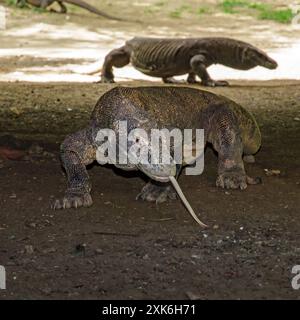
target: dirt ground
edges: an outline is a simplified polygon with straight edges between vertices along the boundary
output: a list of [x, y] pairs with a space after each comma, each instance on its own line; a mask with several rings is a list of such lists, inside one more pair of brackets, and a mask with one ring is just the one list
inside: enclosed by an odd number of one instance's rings
[[[7, 290], [0, 290], [0, 299], [300, 299], [300, 292], [291, 288], [292, 266], [300, 264], [300, 147], [300, 81], [292, 80], [257, 81], [231, 80], [231, 87], [208, 89], [231, 98], [253, 112], [261, 128], [263, 140], [262, 148], [256, 157], [256, 163], [246, 165], [247, 173], [252, 176], [261, 176], [263, 183], [240, 191], [224, 191], [215, 187], [217, 157], [211, 149], [206, 149], [204, 173], [200, 176], [181, 176], [179, 182], [190, 203], [201, 219], [211, 227], [203, 230], [192, 219], [179, 200], [158, 205], [136, 201], [136, 196], [145, 183], [145, 177], [139, 174], [129, 174], [95, 164], [89, 167], [93, 188], [92, 193], [94, 205], [87, 209], [56, 211], [49, 209], [54, 199], [63, 195], [66, 183], [59, 159], [59, 145], [66, 135], [85, 126], [98, 97], [115, 85], [93, 84], [94, 78], [82, 78], [90, 82], [50, 82], [53, 77], [65, 72], [75, 81], [70, 65], [80, 65], [103, 59], [105, 52], [135, 35], [170, 36], [232, 36], [248, 41], [265, 49], [287, 47], [299, 41], [299, 35], [291, 26], [258, 20], [251, 13], [226, 15], [215, 5], [219, 2], [214, 0], [201, 1], [212, 13], [195, 13], [200, 1], [159, 1], [155, 0], [135, 1], [102, 1], [90, 0], [108, 13], [130, 18], [142, 17], [145, 25], [104, 20], [71, 6], [68, 16], [8, 7], [7, 29], [0, 32], [0, 153], [1, 155], [1, 136], [8, 134], [22, 140], [27, 155], [18, 160], [0, 159], [0, 265], [5, 266], [7, 275]], [[135, 80], [121, 83], [123, 85], [162, 85], [158, 82]], [[33, 77], [44, 83], [20, 81]], [[183, 15], [179, 18], [173, 15], [179, 10]], [[280, 6], [282, 1], [271, 1]]]
[[[253, 299], [299, 299], [299, 292], [291, 288], [292, 267], [299, 263], [300, 248], [299, 195], [300, 176], [299, 149], [300, 85], [297, 81], [232, 83], [232, 87], [212, 89], [241, 103], [255, 114], [262, 131], [263, 146], [256, 158], [256, 163], [245, 167], [251, 176], [262, 176], [263, 185], [250, 186], [244, 191], [226, 191], [215, 188], [216, 168], [216, 155], [208, 148], [205, 158], [205, 170], [202, 176], [181, 176], [179, 181], [190, 202], [203, 221], [209, 224], [210, 228], [204, 231], [192, 220], [179, 200], [160, 205], [135, 201], [135, 197], [145, 182], [139, 174], [126, 174], [96, 165], [88, 170], [92, 180], [94, 205], [87, 209], [60, 211], [52, 211], [49, 207], [50, 202], [64, 193], [65, 181], [58, 158], [59, 145], [53, 139], [84, 126], [99, 95], [109, 88], [103, 85], [64, 84], [0, 83], [1, 97], [1, 130], [22, 137], [26, 127], [27, 138], [31, 140], [40, 139], [39, 147], [33, 146], [30, 153], [22, 161], [2, 161], [0, 188], [1, 221], [0, 226], [0, 259], [7, 271], [7, 290], [0, 292], [1, 298], [8, 299], [58, 298], [137, 299], [177, 299], [194, 298], [209, 299], [214, 298]], [[280, 170], [280, 175], [266, 176], [264, 169]], [[130, 85], [140, 84], [131, 81]]]

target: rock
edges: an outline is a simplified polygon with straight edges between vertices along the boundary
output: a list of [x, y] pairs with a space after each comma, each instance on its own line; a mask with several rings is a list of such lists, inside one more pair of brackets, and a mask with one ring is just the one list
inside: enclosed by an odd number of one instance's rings
[[35, 143], [30, 146], [32, 147], [30, 147], [28, 152], [30, 153], [28, 154], [40, 154], [45, 150], [42, 147]]
[[25, 252], [28, 254], [33, 254], [34, 250], [33, 246], [31, 245], [25, 245]]
[[25, 154], [23, 150], [19, 150], [13, 149], [9, 147], [0, 146], [0, 157], [4, 158], [2, 159], [13, 160], [19, 160], [23, 158]]
[[37, 226], [37, 224], [33, 222], [29, 223], [26, 225], [31, 228], [36, 228]]
[[56, 252], [56, 249], [53, 247], [45, 249], [42, 251], [45, 255], [46, 254], [52, 253]]
[[277, 169], [264, 169], [266, 176], [279, 176], [281, 173], [281, 171]]
[[99, 248], [98, 248], [94, 251], [98, 254], [103, 254], [103, 250]]
[[84, 257], [86, 249], [86, 244], [84, 243], [82, 244], [77, 244], [75, 248], [75, 254], [78, 255], [83, 255]]

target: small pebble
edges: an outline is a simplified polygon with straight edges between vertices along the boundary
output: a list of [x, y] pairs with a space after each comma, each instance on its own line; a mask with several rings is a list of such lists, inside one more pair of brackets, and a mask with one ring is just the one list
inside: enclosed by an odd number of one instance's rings
[[99, 248], [98, 248], [94, 251], [98, 254], [103, 254], [103, 250]]
[[37, 224], [33, 222], [31, 223], [29, 223], [28, 226], [32, 228], [36, 228]]
[[56, 252], [56, 249], [53, 247], [45, 249], [42, 251], [44, 254], [52, 253]]
[[281, 171], [277, 169], [264, 169], [266, 176], [279, 176], [281, 173]]
[[32, 245], [25, 245], [25, 252], [28, 254], [32, 254], [34, 251], [34, 249]]

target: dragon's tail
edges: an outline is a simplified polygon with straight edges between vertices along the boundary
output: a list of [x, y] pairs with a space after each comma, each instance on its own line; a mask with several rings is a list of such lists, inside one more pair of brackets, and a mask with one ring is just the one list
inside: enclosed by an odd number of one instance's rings
[[108, 19], [120, 21], [128, 21], [130, 20], [123, 19], [118, 17], [112, 16], [102, 11], [101, 11], [85, 2], [80, 0], [64, 0], [64, 2], [78, 6], [91, 12], [101, 16]]

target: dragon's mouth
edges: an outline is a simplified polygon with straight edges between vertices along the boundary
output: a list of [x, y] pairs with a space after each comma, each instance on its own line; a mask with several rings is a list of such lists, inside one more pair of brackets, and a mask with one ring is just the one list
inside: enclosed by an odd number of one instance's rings
[[144, 173], [150, 178], [156, 181], [161, 182], [168, 182], [170, 181], [169, 177], [172, 176], [176, 176], [177, 172], [177, 170], [176, 165], [156, 165], [152, 166], [140, 164], [139, 166], [138, 164], [138, 169], [142, 171]]
[[159, 176], [151, 175], [147, 174], [150, 178], [156, 181], [161, 182], [168, 182], [170, 181], [169, 176], [165, 177], [166, 176]]
[[269, 59], [269, 60], [265, 62], [265, 67], [272, 70], [277, 68], [278, 66], [277, 62], [274, 60], [270, 58]]
[[[169, 182], [170, 179], [169, 178], [170, 175], [169, 172], [164, 173], [157, 175], [159, 174], [154, 174], [151, 170], [147, 169], [142, 166], [139, 166], [139, 169], [144, 173], [150, 178], [156, 181], [161, 182]], [[176, 172], [175, 173], [176, 175]]]
[[[197, 216], [184, 195], [179, 185], [176, 180], [175, 176], [177, 175], [177, 169], [179, 168], [173, 165], [169, 166], [151, 167], [140, 165], [139, 164], [139, 169], [147, 175], [147, 176], [156, 181], [165, 183], [167, 182], [171, 182], [171, 183], [175, 189], [178, 195], [184, 204], [186, 208], [191, 215], [198, 224], [203, 227], [207, 227], [207, 225], [202, 222]], [[158, 172], [161, 174], [155, 174], [152, 172]]]

